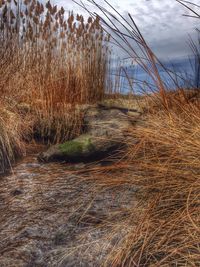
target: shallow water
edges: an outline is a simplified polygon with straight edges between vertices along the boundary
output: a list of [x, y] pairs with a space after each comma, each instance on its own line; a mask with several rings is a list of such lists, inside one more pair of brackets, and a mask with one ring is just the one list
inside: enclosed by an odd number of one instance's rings
[[[64, 163], [58, 163], [42, 164], [37, 162], [36, 154], [31, 154], [25, 158], [14, 167], [11, 174], [1, 178], [0, 183], [0, 267], [26, 267], [30, 266], [37, 267], [66, 266], [100, 266], [113, 246], [113, 241], [107, 238], [109, 231], [109, 224], [103, 223], [116, 218], [118, 212], [132, 205], [135, 200], [134, 195], [134, 191], [127, 187], [117, 191], [112, 189], [104, 190], [93, 182], [83, 179], [83, 172], [74, 172], [73, 169], [85, 170], [87, 165], [80, 164], [75, 166]], [[87, 173], [91, 176], [96, 174]], [[122, 235], [120, 232], [118, 237]]]

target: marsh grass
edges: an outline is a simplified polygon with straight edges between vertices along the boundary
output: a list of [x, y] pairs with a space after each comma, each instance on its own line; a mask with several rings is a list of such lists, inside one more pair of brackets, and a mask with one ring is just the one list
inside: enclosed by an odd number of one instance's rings
[[[200, 146], [199, 105], [199, 91], [194, 88], [190, 92], [177, 86], [177, 90], [169, 92], [159, 73], [158, 69], [162, 64], [149, 47], [131, 16], [129, 23], [114, 9], [121, 21], [94, 1], [89, 1], [94, 4], [107, 16], [108, 21], [101, 19], [114, 33], [113, 39], [123, 48], [129, 48], [128, 55], [138, 63], [154, 82], [154, 89], [152, 95], [146, 97], [146, 111], [142, 122], [131, 129], [127, 140], [128, 150], [121, 151], [122, 159], [113, 165], [100, 167], [95, 166], [88, 169], [90, 175], [82, 174], [83, 179], [95, 182], [101, 190], [120, 188], [124, 185], [128, 185], [132, 189], [136, 189], [137, 204], [130, 208], [122, 207], [116, 212], [111, 212], [97, 227], [109, 228], [109, 233], [105, 232], [104, 239], [113, 244], [106, 261], [101, 265], [118, 267], [129, 266], [198, 266], [200, 261], [200, 216], [199, 150]], [[2, 100], [14, 108], [18, 106], [20, 117], [19, 122], [24, 118], [34, 122], [32, 126], [37, 134], [54, 142], [67, 138], [71, 138], [80, 131], [81, 113], [73, 114], [75, 105], [95, 102], [102, 99], [104, 94], [105, 76], [107, 65], [109, 61], [99, 17], [91, 18], [84, 24], [82, 16], [77, 16], [75, 25], [74, 14], [70, 13], [68, 20], [64, 24], [63, 9], [59, 11], [48, 2], [45, 11], [43, 6], [33, 1], [26, 0], [25, 4], [28, 9], [22, 10], [23, 14], [18, 13], [17, 22], [9, 24], [8, 21], [16, 20], [10, 11], [10, 2], [1, 1], [1, 23], [3, 27], [1, 37], [2, 44], [8, 42], [9, 46], [1, 46], [2, 59], [0, 67], [5, 74], [0, 81]], [[7, 140], [6, 147], [2, 144], [3, 151], [12, 158], [15, 150], [22, 154], [21, 145], [23, 128], [20, 123], [12, 129], [13, 124], [17, 122], [17, 117], [9, 116], [11, 122], [6, 127], [7, 114], [2, 122], [3, 127], [3, 140]], [[129, 42], [130, 38], [140, 46], [143, 57], [139, 54]], [[164, 69], [176, 86], [176, 80], [169, 70]], [[112, 238], [123, 232], [123, 236], [116, 241]], [[128, 32], [124, 35], [117, 26], [119, 25]], [[46, 14], [45, 21], [40, 21], [41, 14]], [[141, 140], [136, 144], [132, 141], [136, 138]], [[67, 132], [68, 127], [70, 122], [72, 128]], [[87, 216], [87, 208], [82, 216]], [[63, 253], [68, 255], [68, 247]], [[26, 31], [20, 32], [24, 25]], [[65, 44], [64, 34], [68, 37]], [[24, 114], [23, 109], [29, 110]], [[7, 139], [7, 131], [10, 135]], [[117, 21], [116, 25], [111, 22]]]
[[[83, 114], [78, 105], [91, 104], [103, 100], [108, 81], [108, 72], [110, 61], [110, 52], [108, 48], [109, 35], [104, 32], [101, 26], [98, 18], [94, 19], [90, 17], [87, 19], [81, 15], [70, 12], [65, 15], [65, 10], [54, 5], [49, 0], [44, 3], [33, 0], [17, 1], [13, 0], [9, 1], [0, 0], [0, 99], [2, 108], [6, 107], [16, 113], [16, 124], [22, 125], [21, 129], [21, 133], [16, 129], [16, 140], [20, 139], [28, 125], [29, 129], [32, 129], [32, 138], [48, 143], [55, 143], [70, 139], [80, 134], [82, 127], [82, 120]], [[15, 127], [9, 124], [6, 128], [12, 129], [10, 137], [12, 141]], [[1, 146], [6, 148], [9, 132], [6, 139], [2, 131], [1, 140], [5, 139], [5, 144]], [[10, 151], [10, 146], [8, 145], [7, 149], [2, 149], [2, 153]], [[13, 158], [10, 152], [3, 157], [8, 158]], [[3, 114], [1, 127], [5, 127]]]
[[[129, 148], [125, 151], [121, 151], [122, 158], [113, 164], [106, 166], [98, 167], [94, 166], [87, 170], [82, 171], [82, 179], [92, 181], [103, 190], [113, 190], [113, 192], [119, 192], [124, 185], [135, 191], [136, 200], [131, 207], [123, 206], [118, 206], [118, 212], [114, 211], [110, 211], [102, 222], [95, 227], [94, 225], [93, 231], [100, 228], [104, 231], [109, 228], [109, 232], [102, 237], [109, 246], [107, 259], [102, 264], [102, 266], [115, 266], [119, 267], [126, 266], [198, 266], [200, 259], [199, 241], [200, 239], [200, 211], [199, 200], [200, 194], [199, 171], [200, 173], [199, 150], [200, 145], [199, 138], [199, 106], [195, 106], [191, 103], [186, 104], [183, 102], [183, 109], [171, 108], [170, 115], [163, 109], [158, 112], [147, 113], [143, 122], [130, 129], [130, 136], [127, 142]], [[132, 141], [136, 138], [141, 141], [136, 144]], [[85, 244], [86, 251], [89, 244]], [[84, 215], [87, 216], [87, 210]]]
[[[124, 185], [129, 185], [132, 189], [136, 188], [137, 204], [127, 210], [127, 217], [123, 217], [124, 212], [122, 206], [118, 214], [118, 218], [113, 221], [104, 221], [103, 226], [111, 227], [110, 234], [106, 234], [105, 238], [108, 242], [113, 243], [113, 237], [117, 236], [125, 230], [126, 234], [114, 243], [107, 259], [102, 265], [120, 267], [159, 266], [199, 266], [200, 258], [200, 215], [200, 207], [199, 203], [200, 191], [199, 132], [200, 104], [199, 91], [196, 87], [186, 88], [181, 88], [177, 82], [176, 74], [164, 67], [148, 45], [130, 14], [129, 15], [130, 22], [105, 0], [108, 10], [95, 1], [89, 0], [103, 15], [101, 19], [105, 28], [112, 33], [112, 39], [127, 52], [128, 56], [142, 68], [154, 82], [154, 88], [150, 94], [152, 87], [149, 83], [149, 94], [144, 98], [146, 102], [143, 121], [130, 130], [130, 137], [127, 141], [128, 149], [124, 151], [123, 158], [114, 165], [93, 170], [95, 174], [88, 178], [104, 188], [120, 188]], [[165, 72], [176, 86], [176, 90], [168, 90], [158, 71], [161, 66]], [[176, 1], [185, 6], [192, 12], [191, 17], [200, 18], [199, 13], [195, 11], [192, 3], [185, 1]], [[134, 138], [140, 139], [139, 143], [133, 144]], [[81, 3], [82, 8], [87, 8]], [[136, 48], [140, 48], [140, 54]]]
[[130, 230], [126, 237], [121, 241], [111, 255], [112, 266], [167, 266], [171, 265], [180, 266], [198, 266], [199, 260], [199, 229], [200, 225], [199, 208], [199, 195], [200, 191], [199, 184], [199, 116], [193, 115], [188, 117], [188, 113], [183, 112], [181, 116], [175, 113], [169, 118], [165, 113], [150, 115], [143, 126], [139, 126], [133, 134], [140, 138], [140, 143], [136, 146], [130, 145], [128, 153], [129, 160], [123, 164], [131, 171], [124, 175], [124, 183], [128, 183], [139, 190], [137, 194], [140, 200], [138, 203], [137, 208], [132, 210], [132, 221], [128, 217], [126, 223]]
[[[94, 19], [90, 17], [86, 20], [82, 15], [75, 15], [72, 11], [66, 16], [63, 8], [59, 9], [49, 1], [44, 5], [38, 1], [33, 0], [31, 1], [1, 1], [0, 10], [0, 23], [1, 27], [0, 44], [0, 54], [1, 60], [0, 64], [1, 72], [0, 91], [2, 99], [12, 98], [18, 103], [26, 103], [37, 118], [35, 124], [42, 137], [49, 138], [51, 142], [58, 142], [71, 136], [78, 134], [80, 131], [80, 117], [75, 114], [74, 107], [78, 104], [84, 104], [95, 103], [104, 97], [108, 77], [107, 73], [110, 53], [108, 49], [109, 36], [104, 33], [98, 18]], [[73, 125], [68, 132], [66, 130], [70, 120]], [[65, 133], [64, 137], [61, 133]]]
[[0, 143], [0, 175], [9, 170], [11, 167], [16, 158], [17, 158], [21, 157], [25, 155], [25, 139], [30, 133], [30, 129], [28, 123], [27, 124], [23, 124], [21, 117], [16, 113], [18, 112], [12, 110], [7, 106], [6, 106], [1, 103], [0, 108]]

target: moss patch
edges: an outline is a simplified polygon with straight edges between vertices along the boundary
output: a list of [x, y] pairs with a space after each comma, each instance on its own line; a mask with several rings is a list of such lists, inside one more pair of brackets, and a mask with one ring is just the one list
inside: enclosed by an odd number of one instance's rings
[[72, 156], [72, 157], [84, 155], [82, 154], [87, 153], [94, 151], [94, 147], [92, 143], [91, 144], [91, 140], [89, 137], [85, 137], [81, 140], [80, 138], [76, 140], [68, 141], [60, 145], [59, 146], [60, 151], [65, 155], [68, 156]]
[[82, 149], [83, 151], [82, 144], [82, 143], [75, 141], [69, 141], [64, 143], [60, 145], [59, 144], [59, 148], [63, 154], [71, 156], [76, 156], [80, 154], [82, 154]]

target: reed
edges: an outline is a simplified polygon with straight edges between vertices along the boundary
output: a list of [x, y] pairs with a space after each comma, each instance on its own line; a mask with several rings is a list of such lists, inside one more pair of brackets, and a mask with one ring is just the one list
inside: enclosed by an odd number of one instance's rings
[[[0, 85], [0, 89], [1, 99], [5, 101], [8, 98], [12, 98], [18, 103], [25, 103], [30, 106], [30, 110], [35, 114], [35, 118], [33, 127], [39, 136], [52, 142], [58, 142], [68, 138], [72, 137], [80, 132], [81, 116], [76, 114], [74, 107], [77, 105], [95, 103], [104, 97], [107, 83], [110, 52], [108, 48], [109, 35], [105, 34], [99, 22], [99, 18], [93, 19], [90, 16], [87, 20], [81, 15], [75, 15], [72, 11], [66, 16], [64, 8], [59, 9], [49, 1], [44, 5], [38, 1], [33, 0], [29, 1], [12, 1], [1, 1], [0, 8], [0, 25], [1, 29], [0, 40], [0, 68], [1, 72]], [[69, 130], [66, 130], [71, 120]]]
[[26, 152], [25, 147], [25, 139], [29, 136], [30, 132], [29, 124], [27, 122], [25, 125], [20, 115], [15, 111], [8, 106], [5, 106], [1, 101], [0, 103], [0, 158], [0, 175], [4, 174], [5, 172], [9, 171], [16, 159], [17, 158], [24, 156]]

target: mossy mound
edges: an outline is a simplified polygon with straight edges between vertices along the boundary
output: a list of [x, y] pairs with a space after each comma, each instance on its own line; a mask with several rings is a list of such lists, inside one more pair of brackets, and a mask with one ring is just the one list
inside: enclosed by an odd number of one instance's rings
[[91, 139], [92, 138], [88, 135], [81, 135], [81, 136], [70, 141], [68, 141], [62, 144], [55, 145], [51, 147], [45, 152], [41, 153], [38, 158], [41, 161], [47, 162], [51, 161], [60, 160], [60, 159], [70, 161], [76, 161], [85, 160], [83, 159], [89, 157], [94, 154], [95, 154], [95, 145]]
[[[41, 153], [38, 158], [40, 161], [47, 162], [58, 160], [72, 161], [81, 162], [97, 160], [106, 157], [126, 144], [126, 140], [129, 130], [132, 126], [132, 122], [127, 115], [125, 115], [122, 111], [115, 108], [109, 109], [101, 107], [90, 107], [86, 112], [84, 118], [84, 129], [85, 133], [74, 139], [66, 142], [62, 144], [55, 145], [51, 147], [45, 152]], [[137, 113], [134, 117], [138, 117]]]
[[59, 145], [59, 148], [63, 155], [71, 157], [75, 157], [80, 156], [84, 154], [84, 155], [91, 152], [95, 151], [95, 148], [91, 141], [91, 138], [87, 136], [83, 135], [82, 134], [81, 138], [73, 139], [75, 140], [68, 141], [64, 143]]

